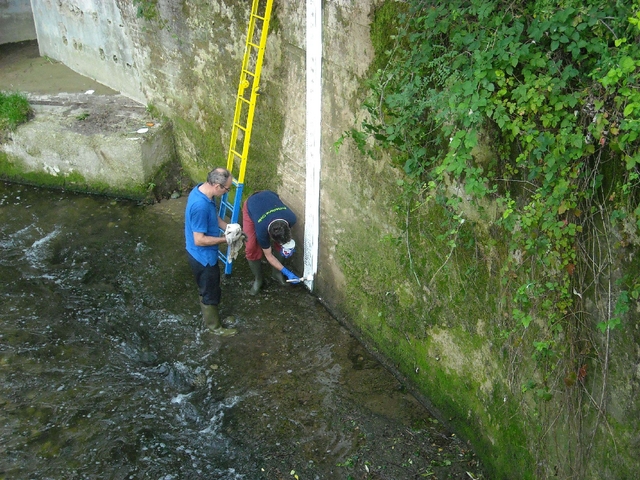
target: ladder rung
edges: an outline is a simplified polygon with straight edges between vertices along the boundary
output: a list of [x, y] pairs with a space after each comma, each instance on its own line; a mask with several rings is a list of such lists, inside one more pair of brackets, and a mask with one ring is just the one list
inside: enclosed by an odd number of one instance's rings
[[236, 156], [241, 158], [242, 156], [243, 155], [235, 150], [231, 150], [232, 151], [230, 152]]
[[251, 17], [254, 18], [259, 19], [264, 21], [265, 19], [265, 17], [260, 16], [256, 14], [251, 14]]
[[255, 72], [254, 72], [247, 70], [242, 70], [243, 72], [247, 74], [255, 77]]
[[248, 128], [244, 126], [237, 123], [235, 123], [234, 126], [244, 131], [248, 130], [246, 129]]
[[258, 49], [260, 49], [260, 45], [259, 44], [251, 43], [253, 42], [248, 42], [248, 45]]

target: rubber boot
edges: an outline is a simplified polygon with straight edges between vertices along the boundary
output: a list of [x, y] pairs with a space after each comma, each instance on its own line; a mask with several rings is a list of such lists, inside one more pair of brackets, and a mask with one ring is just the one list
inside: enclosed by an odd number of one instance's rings
[[262, 269], [261, 260], [248, 260], [249, 265], [251, 270], [254, 275], [255, 279], [253, 283], [252, 287], [249, 293], [252, 295], [256, 295], [262, 287], [263, 283], [263, 276]]
[[204, 324], [213, 334], [223, 336], [232, 336], [236, 334], [238, 330], [231, 328], [224, 328], [220, 320], [218, 306], [216, 305], [207, 305], [200, 302]]

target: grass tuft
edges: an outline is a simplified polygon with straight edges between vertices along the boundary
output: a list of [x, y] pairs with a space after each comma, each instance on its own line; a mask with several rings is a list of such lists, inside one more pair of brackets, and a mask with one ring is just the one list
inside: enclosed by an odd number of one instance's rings
[[18, 93], [10, 93], [0, 91], [0, 133], [7, 130], [12, 131], [19, 125], [28, 121], [32, 111], [31, 107], [25, 95]]

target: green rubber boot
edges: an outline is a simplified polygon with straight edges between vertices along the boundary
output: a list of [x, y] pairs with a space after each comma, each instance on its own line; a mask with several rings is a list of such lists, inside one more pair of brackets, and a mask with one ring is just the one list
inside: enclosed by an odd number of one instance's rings
[[262, 269], [261, 260], [248, 260], [249, 265], [251, 270], [254, 275], [255, 279], [253, 283], [252, 287], [249, 293], [252, 295], [256, 295], [262, 287], [263, 283], [263, 276]]
[[235, 335], [238, 330], [231, 328], [224, 328], [220, 320], [218, 306], [216, 305], [207, 305], [200, 302], [204, 323], [211, 333], [226, 337]]

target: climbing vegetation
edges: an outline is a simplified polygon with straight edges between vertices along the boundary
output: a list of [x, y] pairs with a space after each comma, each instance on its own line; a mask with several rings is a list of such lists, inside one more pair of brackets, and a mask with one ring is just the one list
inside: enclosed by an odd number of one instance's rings
[[[514, 1], [502, 0], [411, 0], [399, 3], [387, 2], [381, 14], [389, 17], [389, 4], [394, 4], [395, 19], [385, 24], [396, 26], [391, 37], [371, 34], [378, 51], [366, 107], [369, 114], [363, 124], [342, 136], [352, 138], [363, 152], [373, 155], [382, 147], [405, 171], [403, 203], [409, 211], [430, 197], [450, 212], [454, 230], [464, 221], [463, 202], [474, 202], [478, 209], [489, 201], [498, 206], [499, 215], [490, 220], [508, 243], [509, 255], [501, 274], [511, 325], [504, 338], [525, 338], [525, 332], [537, 327], [526, 348], [517, 348], [521, 356], [528, 351], [539, 366], [539, 373], [521, 386], [522, 392], [534, 391], [539, 402], [551, 399], [563, 382], [567, 387], [585, 380], [587, 359], [595, 350], [585, 347], [597, 334], [607, 338], [611, 330], [624, 328], [624, 315], [640, 296], [640, 277], [636, 271], [616, 276], [612, 270], [617, 250], [640, 245], [640, 3], [606, 0]], [[606, 370], [606, 359], [600, 358], [601, 371]]]

